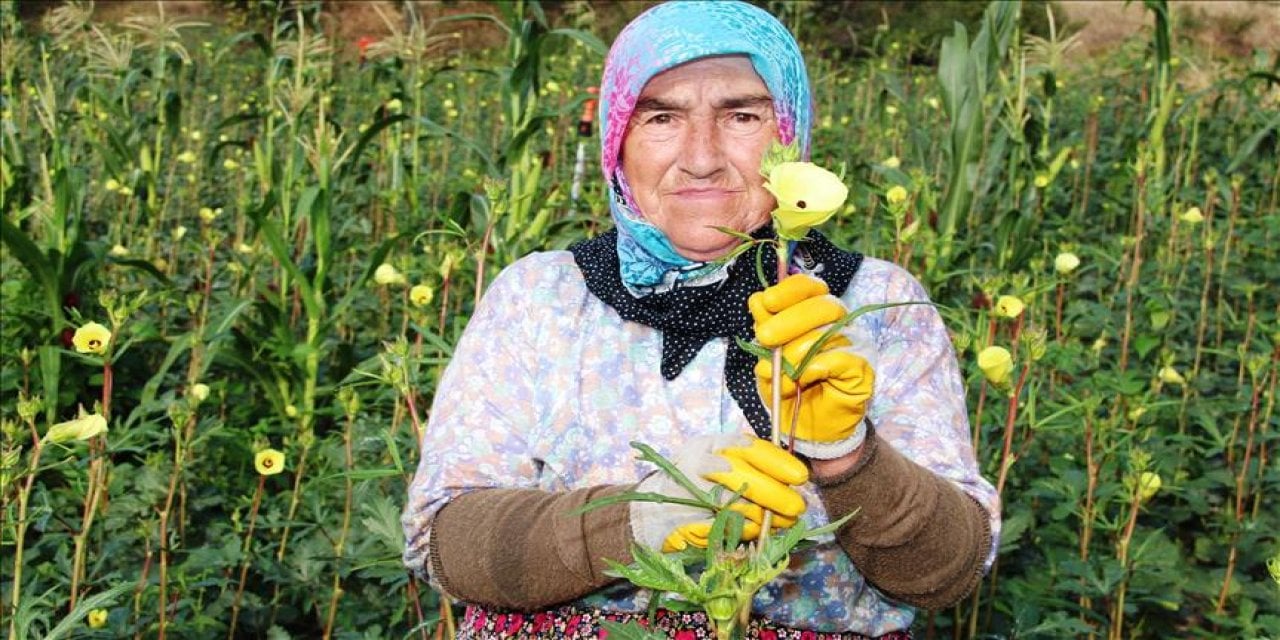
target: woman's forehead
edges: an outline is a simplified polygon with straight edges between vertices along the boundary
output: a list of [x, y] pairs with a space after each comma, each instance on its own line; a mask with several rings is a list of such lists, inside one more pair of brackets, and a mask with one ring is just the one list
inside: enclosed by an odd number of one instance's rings
[[700, 93], [710, 89], [720, 93], [726, 91], [743, 94], [737, 97], [744, 99], [754, 99], [771, 96], [768, 88], [746, 55], [729, 55], [697, 59], [671, 68], [654, 75], [644, 86], [638, 101], [670, 94]]

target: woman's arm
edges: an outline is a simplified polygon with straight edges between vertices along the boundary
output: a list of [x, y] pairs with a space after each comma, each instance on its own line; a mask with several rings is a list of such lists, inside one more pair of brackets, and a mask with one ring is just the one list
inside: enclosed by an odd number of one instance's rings
[[[866, 579], [887, 595], [917, 607], [939, 609], [953, 604], [971, 591], [993, 559], [1000, 525], [998, 499], [991, 484], [981, 477], [970, 442], [963, 387], [956, 357], [937, 309], [926, 305], [908, 305], [865, 316], [864, 334], [876, 336], [876, 387], [867, 416], [873, 432], [852, 459], [814, 463], [814, 481], [831, 518], [858, 511], [836, 537]], [[853, 307], [869, 303], [928, 299], [921, 285], [905, 271], [889, 263], [867, 260], [845, 301]]]
[[533, 489], [487, 489], [466, 493], [454, 499], [437, 514], [433, 525], [430, 546], [430, 571], [445, 592], [461, 600], [516, 610], [540, 609], [582, 597], [618, 579], [602, 574], [608, 567], [603, 558], [614, 559], [625, 564], [631, 562], [627, 503], [618, 503], [583, 513], [574, 513], [588, 501], [623, 492], [631, 486], [600, 486], [564, 492], [552, 492]]
[[543, 476], [546, 471], [533, 444], [544, 411], [537, 380], [539, 323], [555, 311], [528, 298], [554, 276], [535, 260], [524, 259], [497, 277], [474, 313], [437, 388], [428, 425], [424, 433], [418, 470], [409, 488], [409, 499], [402, 519], [406, 536], [405, 565], [432, 580], [435, 586], [461, 600], [494, 606], [527, 609], [544, 607], [589, 593], [612, 580], [601, 575], [603, 557], [630, 562], [626, 504], [575, 515], [570, 513], [589, 500], [626, 487], [598, 487], [569, 491], [547, 491], [542, 488], [560, 484]]

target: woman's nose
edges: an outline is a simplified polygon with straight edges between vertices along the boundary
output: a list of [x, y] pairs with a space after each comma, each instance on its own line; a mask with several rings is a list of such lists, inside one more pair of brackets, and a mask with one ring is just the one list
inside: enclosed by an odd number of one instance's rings
[[680, 151], [681, 164], [680, 168], [686, 173], [695, 178], [704, 178], [713, 176], [724, 168], [725, 157], [723, 145], [724, 141], [716, 118], [711, 117], [692, 118], [684, 140], [680, 141], [682, 147]]

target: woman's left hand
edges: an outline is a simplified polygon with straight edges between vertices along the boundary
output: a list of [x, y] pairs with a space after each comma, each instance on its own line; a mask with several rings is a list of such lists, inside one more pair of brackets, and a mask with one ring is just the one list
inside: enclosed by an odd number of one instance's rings
[[[789, 435], [792, 415], [797, 416], [794, 426], [797, 451], [812, 458], [827, 459], [843, 456], [859, 447], [867, 432], [863, 421], [874, 386], [874, 372], [866, 360], [849, 349], [851, 343], [844, 335], [838, 334], [825, 342], [801, 374], [797, 394], [797, 381], [781, 375], [782, 414], [783, 436]], [[818, 341], [828, 326], [844, 317], [848, 312], [841, 301], [830, 294], [825, 282], [807, 275], [794, 275], [748, 299], [757, 341], [766, 348], [782, 348], [784, 358], [794, 365], [799, 363]], [[775, 376], [771, 360], [760, 360], [755, 369], [760, 393], [768, 405]], [[800, 404], [798, 415], [794, 407], [797, 400]]]

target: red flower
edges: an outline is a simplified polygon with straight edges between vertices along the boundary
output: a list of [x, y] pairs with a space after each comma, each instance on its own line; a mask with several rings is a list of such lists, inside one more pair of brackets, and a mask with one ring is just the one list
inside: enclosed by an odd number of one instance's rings
[[682, 630], [677, 632], [674, 636], [674, 640], [696, 640], [696, 636], [693, 630]]
[[778, 636], [777, 632], [772, 630], [760, 630], [758, 636], [760, 640], [777, 640]]
[[800, 640], [816, 640], [817, 635], [814, 631], [810, 630], [804, 630], [800, 635]]

